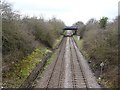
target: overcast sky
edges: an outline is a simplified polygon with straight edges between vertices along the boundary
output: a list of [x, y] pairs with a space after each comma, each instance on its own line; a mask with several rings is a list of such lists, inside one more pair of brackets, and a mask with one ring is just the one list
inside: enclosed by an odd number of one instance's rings
[[19, 10], [22, 15], [35, 16], [42, 16], [46, 19], [51, 19], [49, 18], [55, 17], [64, 21], [66, 25], [71, 25], [76, 22], [79, 21], [83, 21], [85, 24], [89, 19], [94, 18], [98, 20], [99, 18], [103, 16], [107, 16], [110, 20], [114, 19], [118, 14], [118, 1], [120, 0], [5, 0], [13, 4], [14, 11], [15, 10]]

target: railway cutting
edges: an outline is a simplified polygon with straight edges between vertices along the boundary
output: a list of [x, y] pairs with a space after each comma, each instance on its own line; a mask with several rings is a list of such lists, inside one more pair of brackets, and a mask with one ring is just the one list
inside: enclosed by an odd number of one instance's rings
[[73, 37], [64, 37], [57, 51], [56, 52], [56, 57], [52, 61], [47, 68], [42, 74], [42, 79], [41, 77], [38, 81], [37, 79], [37, 83], [35, 87], [36, 88], [87, 88], [85, 89], [92, 88], [100, 88], [100, 86], [97, 82], [95, 77], [87, 62], [84, 58], [77, 46]]

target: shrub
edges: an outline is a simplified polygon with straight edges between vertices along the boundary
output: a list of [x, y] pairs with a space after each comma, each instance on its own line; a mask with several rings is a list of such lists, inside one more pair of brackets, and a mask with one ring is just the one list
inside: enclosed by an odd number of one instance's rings
[[85, 26], [83, 22], [81, 21], [79, 21], [75, 23], [74, 22], [73, 26], [77, 26], [78, 27], [77, 34], [78, 36], [79, 34], [81, 38], [84, 36]]
[[55, 18], [50, 20], [45, 20], [44, 18], [30, 17], [26, 16], [21, 19], [19, 13], [13, 11], [12, 6], [11, 4], [4, 2], [2, 2], [2, 40], [3, 44], [2, 42], [3, 63], [8, 66], [12, 64], [14, 62], [18, 63], [23, 57], [25, 57], [32, 52], [35, 48], [40, 47], [40, 45], [46, 46], [47, 47], [52, 48], [53, 45], [56, 39], [60, 37], [60, 31], [61, 33], [63, 26], [64, 28], [64, 23], [62, 21]]
[[107, 22], [108, 18], [107, 17], [103, 17], [99, 20], [100, 26], [101, 28], [105, 29], [106, 27]]
[[[93, 63], [92, 69], [93, 68], [99, 67], [99, 66], [101, 62], [104, 62], [105, 64], [105, 68], [103, 74], [104, 79], [106, 79], [106, 82], [110, 82], [106, 84], [108, 85], [107, 86], [110, 87], [118, 87], [117, 84], [117, 77], [118, 77], [117, 75], [118, 69], [117, 65], [118, 61], [118, 30], [117, 26], [118, 26], [117, 20], [113, 21], [115, 22], [109, 22], [107, 25], [106, 29], [104, 30], [100, 29], [97, 25], [98, 24], [94, 24], [93, 23], [92, 28], [88, 26], [90, 24], [86, 25], [87, 29], [86, 27], [85, 33], [83, 39], [83, 50], [85, 50], [85, 51], [88, 55], [88, 59], [90, 59]], [[108, 84], [112, 83], [112, 86], [111, 86]], [[112, 76], [115, 76], [113, 79]], [[94, 29], [95, 28], [97, 29]]]

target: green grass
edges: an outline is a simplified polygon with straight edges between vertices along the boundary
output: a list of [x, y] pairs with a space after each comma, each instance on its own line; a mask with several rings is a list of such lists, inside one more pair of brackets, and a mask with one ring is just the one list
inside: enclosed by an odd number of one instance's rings
[[51, 52], [51, 51], [44, 47], [40, 47], [40, 48], [35, 49], [31, 54], [24, 58], [19, 62], [13, 65], [11, 70], [5, 74], [5, 78], [3, 79], [3, 83], [6, 83], [8, 87], [13, 87], [11, 88], [15, 87], [19, 87], [29, 75], [31, 72], [35, 67], [38, 63], [40, 63], [45, 54], [49, 53], [47, 52]]
[[[51, 63], [54, 58], [55, 60], [56, 52], [52, 54], [51, 58], [49, 58], [44, 68], [45, 70], [47, 68], [50, 63]], [[62, 35], [60, 38], [56, 40], [53, 48], [57, 47], [62, 39]]]
[[56, 53], [53, 53], [51, 57], [52, 58], [49, 58], [44, 68], [45, 70], [47, 68], [49, 64], [52, 64], [50, 63], [54, 60], [52, 59], [55, 59]]
[[78, 36], [74, 36], [74, 38], [79, 48], [79, 49], [83, 49], [83, 39], [78, 40], [77, 37]]
[[78, 46], [78, 47], [87, 60], [89, 59], [89, 55], [85, 52], [83, 45], [84, 40], [82, 39], [78, 40], [77, 36], [74, 36], [74, 38]]
[[[25, 57], [17, 63], [16, 63], [12, 65], [12, 69], [8, 72], [3, 75], [4, 77], [3, 82], [6, 86], [7, 84], [7, 87], [15, 88], [20, 86], [25, 80], [29, 75], [34, 68], [35, 68], [37, 64], [41, 62], [42, 58], [48, 53], [52, 53], [52, 51], [45, 47], [44, 46], [40, 46], [40, 47], [35, 49], [31, 54], [26, 57]], [[47, 67], [52, 61], [55, 57], [56, 55], [54, 52], [51, 57], [46, 64], [44, 68], [45, 70]], [[55, 41], [54, 48], [57, 47], [57, 46], [60, 42], [62, 38], [61, 36], [60, 38]]]
[[58, 38], [55, 42], [53, 46], [53, 49], [55, 49], [59, 44], [62, 39], [62, 36]]
[[[57, 53], [53, 53], [49, 59], [48, 58], [47, 62], [44, 67], [42, 72], [46, 70], [47, 68], [48, 70], [49, 63], [50, 65], [55, 58], [56, 54]], [[35, 86], [37, 81], [38, 81], [43, 78], [44, 74], [43, 76], [43, 73], [39, 73], [36, 79], [33, 84]]]

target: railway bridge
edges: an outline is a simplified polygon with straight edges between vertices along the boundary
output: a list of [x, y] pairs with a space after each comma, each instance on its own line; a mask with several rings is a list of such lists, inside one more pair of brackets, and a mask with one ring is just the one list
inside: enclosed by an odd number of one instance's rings
[[[72, 32], [72, 35], [76, 35], [77, 33], [78, 27], [74, 26], [65, 26], [63, 29], [63, 34], [65, 31], [69, 31], [68, 30]], [[69, 32], [65, 33], [64, 37], [65, 36], [69, 36]]]

